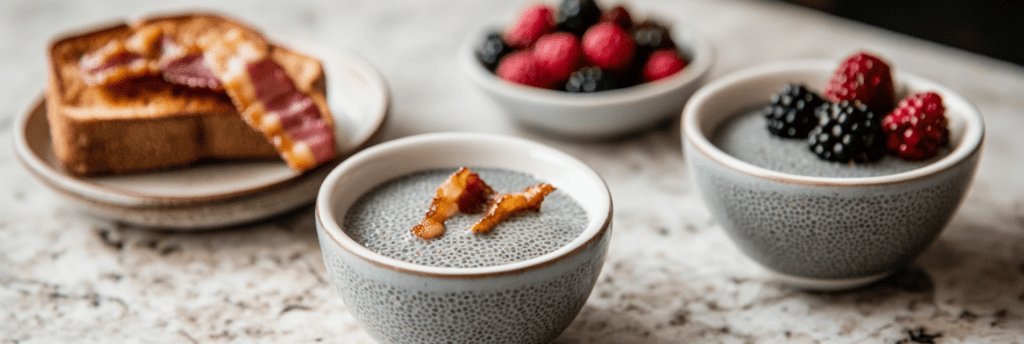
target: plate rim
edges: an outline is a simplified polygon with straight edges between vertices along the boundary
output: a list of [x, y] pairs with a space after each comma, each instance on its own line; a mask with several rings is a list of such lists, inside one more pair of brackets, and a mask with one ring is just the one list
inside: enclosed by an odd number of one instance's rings
[[[219, 203], [225, 203], [250, 198], [266, 192], [299, 185], [316, 176], [324, 175], [325, 170], [331, 169], [349, 156], [369, 146], [382, 132], [392, 107], [392, 96], [390, 88], [380, 71], [371, 63], [353, 51], [304, 40], [299, 44], [290, 45], [305, 53], [310, 53], [302, 47], [313, 49], [320, 53], [328, 53], [339, 59], [343, 66], [350, 66], [381, 94], [381, 103], [374, 107], [380, 110], [372, 112], [365, 131], [357, 133], [351, 140], [352, 145], [347, 147], [333, 160], [315, 168], [296, 175], [256, 186], [195, 196], [167, 195], [156, 195], [102, 185], [67, 173], [51, 165], [34, 151], [35, 145], [28, 142], [29, 124], [33, 117], [42, 116], [43, 125], [50, 129], [45, 110], [46, 105], [45, 92], [31, 99], [16, 116], [13, 135], [16, 157], [25, 169], [45, 185], [65, 195], [93, 203], [136, 209], [153, 209], [182, 208]], [[336, 122], [340, 122], [338, 112], [333, 108], [331, 112]], [[325, 56], [310, 54], [323, 62]], [[331, 81], [327, 80], [329, 88]]]

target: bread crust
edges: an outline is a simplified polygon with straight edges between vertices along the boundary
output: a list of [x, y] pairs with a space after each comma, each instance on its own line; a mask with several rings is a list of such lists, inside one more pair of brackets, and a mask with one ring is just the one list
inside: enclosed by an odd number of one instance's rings
[[[224, 91], [193, 88], [166, 82], [158, 76], [139, 78], [111, 85], [88, 85], [82, 80], [79, 62], [84, 54], [98, 49], [112, 40], [124, 40], [131, 36], [140, 25], [159, 25], [164, 33], [179, 36], [195, 35], [209, 25], [242, 25], [223, 17], [209, 14], [182, 14], [147, 18], [131, 26], [123, 23], [58, 39], [50, 46], [46, 101], [54, 152], [70, 174], [83, 175], [120, 174], [173, 168], [210, 160], [261, 160], [280, 159], [278, 153], [262, 134], [248, 126]], [[297, 88], [310, 95], [322, 113], [330, 114], [326, 101], [326, 84], [322, 66], [317, 59], [278, 45], [267, 43], [271, 56], [292, 78]]]

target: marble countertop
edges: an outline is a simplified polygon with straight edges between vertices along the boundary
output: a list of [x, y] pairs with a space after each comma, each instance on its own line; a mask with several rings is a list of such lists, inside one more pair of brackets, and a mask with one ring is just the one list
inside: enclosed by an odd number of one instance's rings
[[44, 89], [46, 45], [56, 34], [102, 22], [160, 12], [205, 8], [230, 14], [270, 32], [306, 38], [359, 53], [379, 67], [393, 91], [392, 115], [383, 132], [383, 140], [436, 131], [478, 131], [518, 135], [552, 145], [584, 160], [606, 179], [615, 202], [614, 236], [604, 271], [586, 306], [556, 343], [915, 343], [959, 343], [1024, 343], [1024, 113], [1024, 71], [1022, 67], [784, 4], [758, 1], [636, 0], [629, 2], [632, 11], [688, 23], [710, 36], [718, 52], [711, 78], [751, 65], [792, 58], [839, 58], [860, 49], [878, 52], [901, 69], [932, 78], [962, 93], [981, 110], [987, 125], [987, 140], [977, 178], [967, 199], [942, 235], [909, 268], [871, 287], [843, 293], [813, 293], [794, 290], [775, 281], [738, 251], [707, 211], [686, 174], [676, 122], [627, 138], [602, 142], [579, 142], [547, 137], [518, 127], [459, 74], [453, 54], [472, 26], [508, 20], [526, 1], [241, 1], [177, 3], [150, 1], [49, 1], [9, 0], [0, 2], [0, 228], [0, 343], [163, 343], [304, 342], [373, 343], [347, 310], [325, 273], [316, 238], [311, 206], [250, 225], [189, 234], [140, 228], [84, 216], [26, 173], [14, 155], [11, 133], [14, 119]]

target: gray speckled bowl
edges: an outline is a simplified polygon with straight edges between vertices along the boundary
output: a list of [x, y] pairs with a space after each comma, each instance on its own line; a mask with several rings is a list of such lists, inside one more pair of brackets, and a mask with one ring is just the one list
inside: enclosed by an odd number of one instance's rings
[[974, 177], [984, 136], [984, 125], [980, 113], [966, 99], [942, 85], [908, 73], [894, 73], [899, 100], [913, 92], [935, 91], [943, 97], [951, 132], [951, 153], [936, 161], [906, 172], [875, 177], [853, 178], [829, 178], [794, 175], [761, 168], [734, 158], [712, 144], [710, 138], [724, 119], [763, 104], [786, 83], [802, 82], [811, 88], [824, 84], [840, 61], [792, 61], [754, 67], [736, 72], [710, 83], [691, 98], [683, 111], [682, 134], [688, 168], [712, 214], [744, 253], [788, 283], [800, 288], [828, 290], [853, 288], [881, 279], [916, 258], [939, 234], [961, 203]]
[[[369, 148], [349, 158], [329, 174], [319, 191], [316, 207], [316, 221], [324, 262], [333, 281], [349, 309], [371, 336], [381, 343], [546, 343], [554, 339], [570, 324], [586, 301], [599, 275], [611, 236], [612, 208], [610, 194], [601, 177], [580, 161], [555, 149], [523, 139], [490, 134], [455, 133], [437, 133], [402, 138]], [[417, 171], [461, 166], [494, 167], [524, 172], [551, 184], [574, 199], [586, 212], [587, 224], [581, 235], [554, 251], [531, 259], [495, 266], [464, 268], [426, 266], [390, 258], [367, 249], [348, 236], [340, 224], [351, 205], [365, 193], [383, 182]]]

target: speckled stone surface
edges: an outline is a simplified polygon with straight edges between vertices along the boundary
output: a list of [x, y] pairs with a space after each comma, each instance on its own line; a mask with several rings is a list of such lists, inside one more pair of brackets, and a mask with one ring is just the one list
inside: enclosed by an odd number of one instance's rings
[[658, 12], [658, 18], [686, 21], [710, 36], [717, 48], [712, 78], [752, 64], [794, 58], [839, 58], [862, 48], [885, 55], [898, 68], [921, 74], [958, 90], [981, 110], [987, 123], [987, 140], [975, 185], [944, 233], [906, 270], [873, 286], [844, 293], [806, 293], [782, 286], [738, 251], [707, 211], [686, 174], [675, 122], [635, 136], [604, 142], [575, 142], [546, 137], [515, 127], [499, 109], [462, 77], [452, 55], [471, 27], [509, 19], [525, 1], [229, 1], [221, 2], [89, 1], [73, 2], [12, 0], [0, 2], [0, 204], [0, 343], [209, 343], [296, 342], [372, 343], [328, 281], [317, 243], [311, 206], [252, 225], [198, 233], [180, 233], [137, 228], [84, 217], [24, 171], [13, 154], [11, 131], [14, 117], [42, 92], [45, 74], [44, 50], [56, 33], [122, 17], [195, 8], [211, 8], [230, 14], [272, 33], [311, 39], [358, 52], [379, 67], [393, 91], [392, 116], [382, 136], [386, 140], [418, 133], [454, 130], [507, 133], [536, 139], [581, 158], [606, 179], [615, 203], [615, 230], [604, 270], [586, 306], [555, 343], [914, 343], [937, 334], [936, 343], [1024, 343], [1024, 138], [1024, 68], [774, 2], [637, 0], [630, 3], [637, 13]]

